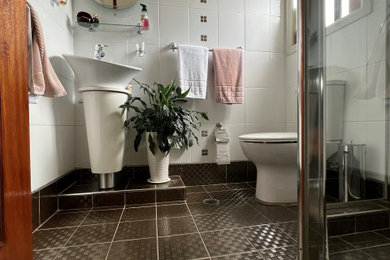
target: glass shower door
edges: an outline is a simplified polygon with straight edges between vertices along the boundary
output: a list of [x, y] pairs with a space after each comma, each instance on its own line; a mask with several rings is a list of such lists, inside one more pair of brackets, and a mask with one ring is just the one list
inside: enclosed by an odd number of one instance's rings
[[389, 20], [390, 0], [299, 0], [299, 7], [299, 92], [299, 121], [300, 155], [299, 160], [300, 212], [300, 259], [388, 259], [390, 236], [389, 216], [390, 204], [387, 194], [388, 189], [389, 153], [389, 81], [388, 72]]

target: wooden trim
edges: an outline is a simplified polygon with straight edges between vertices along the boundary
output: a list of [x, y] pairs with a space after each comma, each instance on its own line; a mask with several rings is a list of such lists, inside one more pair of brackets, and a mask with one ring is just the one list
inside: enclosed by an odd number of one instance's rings
[[0, 259], [32, 259], [32, 238], [31, 205], [29, 138], [28, 79], [27, 40], [26, 7], [26, 0], [0, 0], [0, 7], [0, 90], [0, 149], [1, 172], [3, 176], [3, 200], [4, 234], [5, 238], [3, 245], [0, 249]]

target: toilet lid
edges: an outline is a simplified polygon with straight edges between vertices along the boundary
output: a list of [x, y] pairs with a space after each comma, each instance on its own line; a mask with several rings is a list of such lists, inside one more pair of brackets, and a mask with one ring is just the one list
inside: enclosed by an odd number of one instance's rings
[[297, 133], [295, 132], [273, 132], [269, 133], [255, 133], [247, 134], [239, 136], [240, 141], [247, 142], [252, 142], [271, 143], [292, 142], [297, 142]]

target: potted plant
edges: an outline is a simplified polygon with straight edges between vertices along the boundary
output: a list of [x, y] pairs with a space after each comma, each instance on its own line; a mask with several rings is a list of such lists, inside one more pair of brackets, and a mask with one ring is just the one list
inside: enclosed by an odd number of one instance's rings
[[194, 139], [198, 144], [198, 139], [195, 133], [199, 131], [200, 127], [199, 115], [206, 120], [209, 118], [205, 112], [192, 111], [181, 106], [188, 101], [185, 99], [189, 92], [189, 90], [183, 93], [180, 87], [176, 86], [174, 80], [166, 86], [158, 83], [154, 83], [154, 88], [144, 83], [141, 83], [135, 80], [147, 98], [147, 102], [140, 97], [132, 97], [124, 104], [121, 107], [125, 109], [134, 111], [135, 114], [127, 119], [124, 124], [126, 128], [134, 127], [137, 133], [134, 142], [134, 148], [137, 152], [143, 136], [145, 135], [147, 142], [147, 156], [150, 173], [149, 183], [164, 183], [169, 181], [169, 154], [172, 148], [187, 149], [193, 145]]

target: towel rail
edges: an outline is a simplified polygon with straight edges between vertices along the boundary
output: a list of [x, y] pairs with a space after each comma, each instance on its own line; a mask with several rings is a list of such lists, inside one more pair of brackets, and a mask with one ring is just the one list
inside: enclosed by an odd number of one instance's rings
[[[169, 48], [173, 51], [177, 50], [178, 49], [178, 45], [176, 43], [172, 42], [169, 46]], [[244, 49], [241, 47], [237, 47], [237, 49]], [[213, 49], [209, 49], [210, 52], [213, 52]]]

